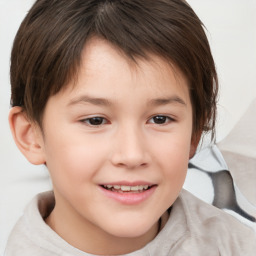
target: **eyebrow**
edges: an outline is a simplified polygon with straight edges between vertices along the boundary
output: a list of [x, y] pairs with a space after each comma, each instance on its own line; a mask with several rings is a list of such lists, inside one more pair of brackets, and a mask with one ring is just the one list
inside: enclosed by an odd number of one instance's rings
[[[87, 103], [95, 105], [104, 106], [110, 106], [113, 104], [107, 99], [103, 98], [93, 97], [85, 95], [82, 95], [82, 96], [72, 99], [68, 104], [68, 106], [74, 105], [82, 103]], [[186, 106], [186, 104], [184, 100], [177, 96], [172, 96], [170, 97], [162, 98], [158, 98], [152, 99], [148, 101], [147, 105], [152, 106], [158, 106], [172, 104], [178, 103], [184, 106]]]
[[153, 99], [149, 101], [149, 105], [158, 106], [170, 104], [174, 104], [176, 103], [180, 104], [184, 106], [186, 106], [186, 104], [184, 100], [178, 96], [170, 96], [172, 97], [163, 98], [159, 98]]
[[89, 103], [95, 105], [105, 106], [109, 106], [112, 105], [110, 101], [104, 98], [92, 97], [84, 95], [82, 96], [81, 96], [72, 100], [68, 103], [69, 107], [71, 105], [75, 105], [81, 103]]

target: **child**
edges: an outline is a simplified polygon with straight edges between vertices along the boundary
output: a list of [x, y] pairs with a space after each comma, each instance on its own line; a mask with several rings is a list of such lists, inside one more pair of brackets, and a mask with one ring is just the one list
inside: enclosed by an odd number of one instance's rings
[[12, 107], [8, 118], [14, 139], [19, 149], [32, 164], [46, 164], [53, 182], [53, 192], [40, 193], [27, 207], [24, 214], [15, 227], [9, 239], [5, 255], [43, 255], [131, 255], [254, 255], [256, 248], [256, 238], [252, 231], [221, 211], [200, 201], [182, 189], [189, 159], [194, 155], [202, 133], [211, 130], [214, 135], [217, 90], [218, 86], [215, 68], [208, 42], [200, 20], [186, 2], [181, 0], [37, 0], [22, 23], [14, 43], [11, 60]]

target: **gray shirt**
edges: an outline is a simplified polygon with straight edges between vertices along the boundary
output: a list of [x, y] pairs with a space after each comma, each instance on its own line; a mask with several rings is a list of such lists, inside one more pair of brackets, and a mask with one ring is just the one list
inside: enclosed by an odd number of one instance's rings
[[[165, 225], [154, 239], [143, 248], [137, 251], [125, 255], [128, 256], [162, 256], [166, 255], [179, 256], [215, 256], [219, 255], [224, 256], [256, 256], [256, 233], [231, 216], [216, 208], [201, 201], [188, 192], [183, 190], [173, 205], [171, 209], [169, 217]], [[14, 228], [9, 238], [4, 256], [52, 256], [56, 255], [67, 256], [92, 256], [73, 247], [56, 234], [44, 221], [44, 219], [54, 207], [54, 199], [52, 191], [37, 195], [27, 207], [24, 214], [20, 219]]]

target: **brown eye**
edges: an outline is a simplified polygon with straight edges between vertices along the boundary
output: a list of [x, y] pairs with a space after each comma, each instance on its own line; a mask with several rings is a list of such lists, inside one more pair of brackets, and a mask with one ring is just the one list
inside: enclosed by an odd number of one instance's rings
[[167, 116], [162, 115], [158, 115], [153, 117], [149, 120], [149, 123], [160, 124], [165, 124], [170, 122], [174, 120], [173, 119]]
[[82, 120], [83, 122], [91, 126], [99, 126], [107, 123], [106, 119], [102, 117], [91, 117], [93, 118], [89, 118]]
[[166, 116], [157, 116], [153, 117], [153, 119], [154, 123], [158, 124], [162, 124], [166, 122], [167, 118]]

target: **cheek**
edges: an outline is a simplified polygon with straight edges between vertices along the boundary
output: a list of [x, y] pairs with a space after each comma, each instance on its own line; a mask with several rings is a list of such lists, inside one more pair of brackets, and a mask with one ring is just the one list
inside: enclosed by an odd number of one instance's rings
[[46, 143], [46, 149], [45, 147], [46, 157], [46, 163], [52, 178], [53, 182], [66, 183], [70, 186], [74, 185], [73, 183], [78, 184], [91, 177], [96, 173], [102, 163], [103, 155], [106, 150], [103, 148], [96, 145], [85, 139], [79, 138], [81, 139], [76, 138], [73, 136], [68, 137], [62, 136], [57, 136], [50, 138], [49, 136], [47, 140], [51, 143]]
[[186, 136], [186, 134], [181, 135], [177, 134], [173, 134], [169, 139], [169, 143], [164, 142], [156, 148], [157, 152], [158, 158], [161, 159], [161, 168], [164, 173], [164, 177], [166, 178], [166, 182], [168, 182], [175, 186], [177, 183], [178, 187], [181, 183], [183, 183], [185, 178], [188, 166], [189, 157], [190, 151], [190, 136]]
[[161, 198], [162, 196], [162, 202], [164, 202], [164, 206], [163, 210], [170, 207], [174, 202], [178, 196], [183, 186], [186, 177], [188, 165], [189, 155], [189, 145], [187, 142], [176, 140], [178, 141], [172, 141], [172, 143], [163, 150], [165, 152], [161, 156], [161, 166], [160, 168], [162, 172], [162, 193]]
[[190, 133], [174, 132], [172, 133], [171, 133], [167, 136], [162, 138], [159, 144], [159, 140], [155, 149], [159, 157], [166, 159], [163, 161], [166, 161], [170, 163], [175, 163], [179, 164], [180, 163], [184, 163], [187, 165], [188, 159], [189, 161], [189, 157], [191, 142], [191, 137]]

